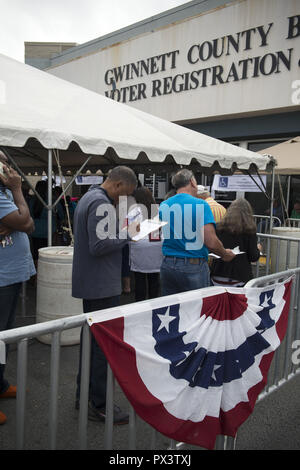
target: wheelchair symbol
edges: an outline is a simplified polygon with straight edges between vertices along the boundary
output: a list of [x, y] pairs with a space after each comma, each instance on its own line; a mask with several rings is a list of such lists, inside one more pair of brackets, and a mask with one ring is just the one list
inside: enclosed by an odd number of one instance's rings
[[228, 177], [220, 177], [219, 183], [219, 187], [226, 188], [228, 187]]

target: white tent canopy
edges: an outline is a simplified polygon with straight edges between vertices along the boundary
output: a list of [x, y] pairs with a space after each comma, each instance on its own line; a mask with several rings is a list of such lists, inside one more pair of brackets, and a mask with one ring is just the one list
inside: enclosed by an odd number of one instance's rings
[[273, 156], [276, 160], [277, 164], [275, 171], [276, 174], [285, 175], [300, 175], [300, 136], [298, 136], [278, 144], [259, 151], [259, 153]]
[[[0, 54], [0, 146], [12, 149], [14, 157], [21, 168], [47, 168], [48, 157], [46, 149], [60, 149], [62, 166], [80, 166], [83, 161], [82, 153], [97, 156], [95, 160], [98, 167], [103, 163], [121, 164], [139, 162], [143, 163], [171, 161], [180, 165], [189, 165], [194, 162], [207, 169], [217, 167], [228, 170], [233, 169], [247, 170], [254, 167], [258, 170], [265, 170], [270, 162], [270, 158], [210, 137], [158, 118], [100, 95]], [[23, 152], [20, 157], [17, 148]]]

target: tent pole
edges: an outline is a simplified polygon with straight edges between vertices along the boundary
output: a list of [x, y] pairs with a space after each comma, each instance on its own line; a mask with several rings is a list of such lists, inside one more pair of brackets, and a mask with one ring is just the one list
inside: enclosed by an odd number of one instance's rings
[[271, 189], [271, 197], [270, 216], [270, 234], [272, 233], [273, 221], [273, 214], [274, 196], [275, 178], [275, 163], [273, 162], [272, 168], [272, 172]]
[[48, 246], [52, 246], [52, 150], [48, 150], [48, 208], [47, 206], [48, 212]]
[[286, 203], [287, 211], [289, 211], [290, 195], [291, 179], [291, 175], [288, 175], [287, 186], [287, 190]]
[[66, 186], [64, 191], [56, 200], [53, 204], [52, 207], [54, 208], [62, 198], [64, 196], [64, 192], [65, 194], [76, 179], [83, 169], [87, 164], [92, 157], [93, 156], [89, 156], [85, 162], [84, 162], [80, 168], [72, 178], [68, 184]]

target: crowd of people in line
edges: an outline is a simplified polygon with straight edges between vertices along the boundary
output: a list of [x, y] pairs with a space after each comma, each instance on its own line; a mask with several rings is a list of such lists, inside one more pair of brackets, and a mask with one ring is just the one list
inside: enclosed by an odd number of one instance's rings
[[[198, 184], [193, 173], [187, 169], [180, 170], [172, 178], [173, 189], [158, 206], [150, 190], [140, 185], [133, 170], [125, 166], [119, 166], [112, 169], [102, 184], [91, 186], [75, 207], [71, 209], [74, 238], [74, 247], [72, 281], [72, 297], [82, 299], [84, 313], [119, 306], [122, 293], [127, 294], [134, 290], [135, 302], [215, 285], [243, 287], [252, 277], [251, 263], [259, 259], [261, 248], [257, 241], [256, 227], [251, 206], [246, 199], [237, 199], [226, 209], [212, 198], [207, 188]], [[4, 165], [4, 170], [0, 177], [0, 250], [1, 254], [0, 275], [0, 331], [14, 327], [16, 307], [21, 285], [35, 275], [39, 248], [47, 245], [47, 211], [37, 196], [29, 199], [27, 203], [23, 195], [21, 178], [15, 170], [10, 167], [4, 154], [0, 152], [0, 160]], [[168, 224], [137, 242], [132, 239], [139, 232], [140, 220], [128, 224], [126, 236], [106, 237], [100, 238], [96, 227], [105, 215], [99, 216], [99, 207], [105, 203], [117, 213], [120, 196], [132, 198], [131, 203], [144, 208], [143, 218], [156, 218]], [[107, 359], [99, 346], [92, 337], [89, 397], [89, 420], [105, 421]], [[5, 366], [0, 363], [0, 398], [16, 398], [16, 387], [8, 383], [4, 376]], [[57, 204], [53, 219], [53, 233], [65, 218], [63, 207]], [[114, 411], [114, 424], [128, 423], [128, 415], [115, 404]], [[47, 181], [40, 181], [35, 188], [43, 200], [47, 200]], [[78, 410], [80, 404], [80, 380], [81, 364], [79, 360], [75, 406]], [[0, 425], [6, 422], [6, 415], [0, 411]], [[242, 254], [237, 255], [231, 250], [238, 246]], [[298, 215], [300, 203], [294, 208]], [[30, 246], [28, 234], [32, 241]]]
[[[37, 267], [38, 256], [40, 248], [44, 248], [48, 246], [48, 211], [46, 206], [48, 199], [48, 182], [46, 179], [37, 181], [35, 188], [35, 192], [32, 196], [27, 185], [25, 192], [23, 189], [25, 199], [28, 205], [30, 213], [34, 223], [34, 230], [30, 235], [30, 245], [33, 258], [35, 264]], [[71, 240], [69, 230], [69, 225], [73, 226], [73, 220], [76, 204], [69, 195], [61, 196], [62, 192], [62, 188], [53, 184], [52, 201], [56, 201], [60, 197], [52, 212], [52, 244], [58, 246], [65, 245], [69, 245]], [[69, 214], [69, 219], [67, 215], [67, 207]], [[68, 229], [66, 232], [65, 227]]]

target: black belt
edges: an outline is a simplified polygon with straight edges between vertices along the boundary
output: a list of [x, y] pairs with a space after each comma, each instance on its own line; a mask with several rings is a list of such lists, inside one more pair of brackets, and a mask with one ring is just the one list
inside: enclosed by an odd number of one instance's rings
[[166, 255], [165, 257], [167, 258], [176, 259], [187, 260], [190, 264], [194, 264], [196, 265], [201, 264], [199, 263], [205, 259], [203, 258], [199, 258], [183, 257], [179, 257]]

